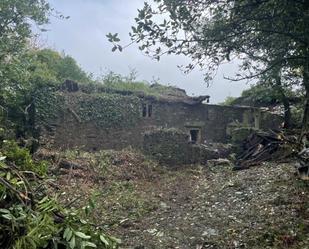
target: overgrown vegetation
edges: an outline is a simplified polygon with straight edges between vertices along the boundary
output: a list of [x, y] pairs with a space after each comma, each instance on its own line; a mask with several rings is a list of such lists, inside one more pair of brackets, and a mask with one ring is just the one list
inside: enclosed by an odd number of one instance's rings
[[106, 234], [101, 227], [95, 224], [88, 219], [90, 214], [95, 207], [95, 203], [91, 199], [86, 206], [78, 209], [74, 208], [70, 205], [64, 206], [58, 200], [58, 196], [54, 194], [53, 185], [51, 179], [45, 178], [47, 170], [47, 162], [35, 162], [27, 150], [22, 148], [19, 148], [15, 142], [8, 141], [4, 141], [0, 149], [0, 232], [0, 247], [5, 249], [8, 248], [20, 249], [31, 248], [68, 248], [72, 249], [76, 248], [80, 249], [87, 248], [117, 248], [119, 240]]
[[[122, 242], [108, 233], [115, 231], [126, 238], [126, 245], [137, 248], [150, 245], [156, 248], [170, 247], [201, 248], [213, 239], [195, 238], [201, 236], [216, 235], [217, 231], [212, 227], [206, 231], [196, 230], [197, 221], [203, 229], [209, 225], [217, 226], [223, 222], [221, 241], [217, 242], [219, 247], [243, 239], [237, 235], [251, 234], [247, 227], [253, 218], [258, 221], [251, 243], [259, 248], [264, 241], [270, 246], [308, 246], [308, 223], [307, 186], [296, 187], [288, 167], [271, 170], [265, 167], [244, 176], [241, 180], [230, 170], [215, 169], [220, 175], [216, 175], [210, 170], [197, 167], [177, 172], [157, 168], [155, 163], [134, 152], [100, 152], [85, 156], [79, 151], [70, 152], [71, 158], [58, 154], [44, 160], [33, 157], [27, 148], [19, 146], [26, 137], [33, 135], [29, 131], [34, 128], [33, 111], [36, 103], [36, 115], [43, 123], [52, 120], [68, 99], [55, 90], [67, 79], [82, 83], [81, 91], [94, 93], [92, 99], [81, 101], [78, 110], [71, 110], [83, 121], [94, 122], [105, 127], [127, 126], [139, 117], [140, 102], [134, 94], [143, 94], [157, 97], [162, 95], [185, 96], [184, 92], [176, 88], [136, 81], [134, 71], [127, 78], [111, 72], [96, 80], [82, 69], [72, 57], [47, 48], [39, 48], [32, 43], [32, 24], [39, 28], [48, 23], [51, 12], [61, 19], [67, 18], [53, 10], [46, 0], [1, 0], [0, 5], [0, 247], [4, 249], [78, 249], [91, 248], [114, 249]], [[154, 56], [158, 61], [164, 53], [189, 55], [202, 68], [206, 57], [211, 60], [208, 69], [213, 69], [225, 60], [229, 60], [234, 55], [246, 55], [241, 66], [247, 79], [256, 77], [267, 82], [267, 87], [263, 89], [256, 87], [244, 93], [244, 97], [268, 105], [279, 102], [288, 97], [294, 85], [301, 85], [306, 93], [303, 116], [303, 127], [308, 124], [308, 3], [304, 1], [264, 1], [251, 5], [246, 1], [240, 1], [232, 5], [227, 1], [180, 1], [156, 0], [159, 4], [159, 12], [154, 12], [148, 4], [140, 11], [131, 35], [134, 41], [141, 43], [140, 49]], [[168, 11], [171, 19], [158, 25], [151, 20], [154, 14]], [[282, 223], [282, 219], [293, 226], [294, 231], [288, 231], [289, 226], [269, 227], [268, 221], [272, 220], [274, 226]], [[122, 50], [117, 35], [110, 35], [109, 40], [115, 44], [114, 50]], [[274, 184], [273, 178], [286, 177], [281, 186]], [[65, 159], [70, 168], [61, 168], [61, 161]], [[205, 6], [213, 13], [209, 17], [204, 15]], [[164, 153], [171, 154], [170, 148], [162, 148]], [[182, 39], [184, 30], [187, 40], [178, 40], [180, 34]], [[179, 158], [182, 151], [176, 150], [175, 157]], [[119, 98], [117, 91], [128, 94]], [[122, 113], [123, 105], [127, 106], [126, 113]], [[254, 30], [257, 28], [272, 28], [268, 30]], [[156, 46], [161, 43], [167, 51]], [[157, 216], [149, 216], [158, 209]], [[194, 65], [189, 65], [188, 70], [194, 69]], [[281, 214], [275, 216], [273, 210]], [[274, 200], [274, 193], [278, 195]], [[232, 229], [225, 229], [231, 225]]]
[[[230, 102], [231, 105], [240, 104], [251, 106], [264, 107], [277, 105], [281, 103], [279, 99], [278, 92], [275, 91], [272, 87], [265, 85], [253, 85], [253, 86], [246, 90], [245, 90], [241, 93], [241, 97], [235, 99], [231, 101]], [[293, 98], [297, 98], [297, 94], [291, 90], [285, 95], [293, 100]]]
[[141, 116], [140, 113], [140, 101], [138, 97], [134, 96], [125, 96], [113, 94], [95, 94], [85, 98], [82, 94], [81, 99], [77, 98], [78, 108], [76, 112], [83, 122], [93, 122], [98, 125], [102, 127], [112, 127], [116, 128], [121, 127], [128, 127], [135, 124], [137, 120], [139, 120]]
[[[107, 193], [118, 194], [126, 188], [127, 194], [118, 200], [122, 203], [109, 199], [109, 207], [104, 211], [106, 225], [93, 222], [96, 201], [89, 195], [89, 201], [85, 199], [84, 206], [67, 204], [61, 199], [62, 193], [50, 178], [53, 161], [34, 160], [32, 156], [26, 148], [22, 148], [13, 140], [4, 140], [18, 138], [20, 142], [31, 137], [34, 126], [34, 116], [43, 123], [48, 122], [58, 113], [66, 100], [61, 95], [54, 93], [63, 82], [68, 79], [82, 83], [82, 90], [101, 91], [97, 89], [131, 91], [135, 92], [142, 91], [155, 95], [159, 91], [150, 88], [149, 84], [141, 82], [135, 82], [134, 78], [123, 77], [115, 74], [108, 74], [102, 79], [94, 81], [91, 75], [82, 70], [73, 58], [69, 56], [50, 49], [39, 48], [31, 42], [32, 36], [31, 25], [35, 24], [39, 28], [46, 24], [51, 13], [60, 18], [66, 18], [51, 8], [47, 1], [11, 1], [5, 0], [0, 2], [0, 131], [0, 247], [4, 249], [67, 248], [73, 249], [94, 248], [117, 248], [120, 240], [108, 234], [105, 229], [107, 224], [114, 222], [114, 218], [109, 218], [111, 208], [117, 204], [132, 209], [132, 216], [143, 213], [144, 207], [144, 202], [141, 197], [135, 195], [128, 183], [124, 180], [123, 185], [112, 185]], [[101, 120], [102, 116], [97, 116], [93, 109], [102, 109], [98, 115], [104, 115], [106, 122], [99, 125], [112, 126], [118, 126], [124, 123], [128, 125], [130, 120], [125, 117], [139, 118], [138, 112], [139, 104], [136, 97], [130, 96], [125, 97], [128, 101], [124, 103], [115, 96], [98, 93], [97, 97], [87, 102], [82, 102], [77, 112], [85, 121]], [[102, 173], [109, 170], [110, 161], [100, 160], [99, 166]], [[119, 103], [127, 104], [129, 108], [127, 115], [119, 112]], [[161, 88], [161, 92], [169, 88]], [[88, 112], [84, 112], [84, 108], [88, 108]], [[121, 219], [115, 215], [116, 220]]]
[[253, 85], [248, 89], [243, 91], [240, 97], [236, 98], [232, 97], [227, 97], [225, 101], [220, 104], [227, 105], [239, 105], [259, 107], [266, 107], [270, 109], [277, 109], [282, 110], [280, 114], [284, 117], [285, 124], [285, 128], [300, 128], [302, 123], [303, 107], [304, 97], [302, 89], [287, 87], [285, 87], [284, 92], [284, 98], [282, 95], [281, 88], [277, 88], [270, 85], [260, 83], [262, 84]]
[[17, 130], [18, 136], [24, 136], [27, 132], [27, 123], [33, 100], [41, 88], [60, 85], [64, 79], [70, 79], [85, 82], [91, 82], [91, 76], [83, 71], [72, 57], [57, 52], [51, 49], [45, 49], [39, 48], [32, 42], [34, 35], [32, 32], [32, 25], [36, 25], [37, 28], [42, 29], [42, 25], [48, 23], [51, 12], [59, 18], [65, 19], [66, 17], [53, 10], [47, 1], [43, 0], [36, 0], [32, 1], [22, 0], [15, 1], [5, 0], [0, 2], [0, 103], [0, 107], [11, 122], [11, 126]]
[[[148, 159], [138, 151], [130, 150], [117, 151], [109, 150], [92, 153], [70, 150], [60, 154], [59, 156], [75, 164], [78, 164], [83, 167], [74, 170], [64, 169], [62, 173], [57, 175], [57, 181], [62, 183], [62, 189], [65, 193], [60, 197], [64, 203], [69, 203], [73, 200], [78, 199], [73, 205], [77, 207], [86, 203], [89, 196], [95, 195], [96, 208], [90, 217], [94, 220], [98, 220], [107, 228], [112, 229], [122, 224], [143, 218], [156, 209], [158, 204], [156, 200], [150, 196], [147, 197], [141, 190], [144, 187], [143, 184], [151, 180], [153, 176], [164, 170], [160, 167], [158, 167], [157, 163]], [[78, 186], [81, 190], [77, 193], [74, 186]], [[70, 179], [70, 173], [74, 176]]]
[[35, 107], [35, 117], [31, 117], [31, 118], [35, 118], [35, 122], [38, 124], [47, 124], [56, 118], [57, 118], [57, 115], [61, 112], [65, 102], [65, 98], [62, 96], [56, 93], [54, 88], [44, 88], [39, 91], [36, 96], [33, 100], [33, 103]]
[[93, 82], [87, 84], [83, 84], [80, 86], [82, 91], [89, 93], [102, 92], [108, 92], [115, 93], [120, 92], [130, 94], [130, 93], [158, 97], [162, 95], [167, 96], [165, 95], [177, 96], [181, 97], [186, 95], [184, 91], [177, 88], [173, 86], [168, 86], [160, 84], [156, 81], [151, 83], [144, 81], [136, 81], [136, 72], [132, 71], [128, 76], [124, 76], [114, 72], [110, 71], [103, 75]]

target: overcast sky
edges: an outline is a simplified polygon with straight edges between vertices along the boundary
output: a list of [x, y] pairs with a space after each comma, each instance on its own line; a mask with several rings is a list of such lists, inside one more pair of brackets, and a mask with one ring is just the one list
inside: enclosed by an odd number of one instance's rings
[[144, 0], [50, 0], [50, 4], [58, 11], [67, 16], [71, 17], [66, 20], [61, 20], [57, 18], [51, 18], [50, 24], [47, 27], [49, 31], [43, 34], [42, 39], [45, 45], [59, 51], [63, 51], [67, 54], [75, 58], [82, 68], [88, 72], [93, 72], [96, 76], [109, 70], [126, 76], [132, 68], [138, 71], [138, 80], [145, 80], [150, 82], [154, 79], [159, 79], [162, 84], [174, 85], [186, 90], [189, 95], [201, 95], [210, 94], [212, 103], [222, 102], [228, 96], [239, 96], [242, 90], [248, 87], [245, 83], [231, 82], [223, 79], [223, 75], [233, 75], [237, 68], [236, 65], [230, 64], [221, 66], [211, 86], [207, 88], [203, 80], [203, 73], [197, 70], [185, 76], [177, 67], [177, 65], [185, 65], [190, 62], [187, 58], [178, 56], [170, 56], [162, 57], [159, 63], [143, 55], [138, 49], [135, 44], [122, 52], [111, 52], [112, 45], [107, 40], [105, 35], [109, 32], [115, 33], [118, 32], [123, 42], [129, 41], [128, 33], [131, 27], [134, 23], [134, 18], [137, 14], [137, 9], [142, 7]]

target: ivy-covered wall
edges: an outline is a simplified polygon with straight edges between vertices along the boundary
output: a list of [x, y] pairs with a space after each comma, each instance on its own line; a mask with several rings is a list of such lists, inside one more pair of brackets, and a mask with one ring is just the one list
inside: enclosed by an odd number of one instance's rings
[[[87, 93], [80, 91], [73, 92], [61, 91], [53, 91], [48, 89], [39, 93], [35, 100], [36, 114], [35, 120], [40, 132], [40, 141], [42, 145], [55, 147], [59, 149], [72, 148], [80, 148], [85, 150], [120, 149], [130, 146], [137, 148], [142, 148], [144, 139], [143, 134], [161, 128], [176, 128], [188, 136], [191, 129], [199, 130], [199, 142], [228, 142], [230, 127], [239, 126], [253, 127], [259, 125], [264, 119], [264, 115], [258, 109], [202, 104], [196, 104], [192, 105], [180, 102], [163, 101], [145, 96], [139, 97], [133, 94], [119, 94], [103, 92]], [[261, 126], [266, 129], [272, 128], [278, 125], [277, 121]], [[169, 140], [173, 141], [174, 137], [165, 136], [164, 140], [157, 142], [168, 144]], [[178, 147], [185, 146], [189, 139], [187, 138], [178, 143]], [[151, 108], [151, 114], [143, 115], [144, 107]]]
[[36, 95], [35, 102], [36, 123], [40, 125], [48, 125], [60, 119], [62, 116], [71, 112], [79, 122], [88, 123], [86, 122], [91, 122], [102, 128], [129, 127], [136, 124], [140, 118], [140, 110], [141, 102], [139, 98], [135, 96], [125, 96], [117, 94], [98, 93], [94, 94], [76, 93], [70, 93], [70, 94], [58, 91], [53, 91], [53, 89], [44, 89]]
[[52, 88], [43, 88], [35, 94], [34, 100], [35, 112], [35, 121], [36, 125], [47, 126], [48, 126], [53, 123], [59, 119], [59, 116], [61, 116], [64, 110], [65, 101], [65, 97], [57, 92]]
[[124, 128], [134, 126], [139, 120], [141, 116], [140, 113], [140, 107], [141, 103], [139, 98], [135, 96], [123, 96], [123, 95], [100, 93], [91, 95], [87, 94], [68, 95], [66, 96], [68, 105], [77, 115], [80, 119], [81, 122], [91, 122], [95, 123], [98, 127], [105, 128]]
[[140, 143], [135, 135], [141, 131], [135, 129], [141, 118], [141, 100], [137, 97], [133, 95], [126, 95], [102, 93], [88, 94], [80, 92], [68, 93], [69, 92], [55, 91], [50, 89], [43, 92], [37, 96], [35, 101], [36, 113], [36, 125], [39, 126], [41, 136], [40, 141], [45, 146], [50, 146], [60, 148], [67, 148], [78, 147], [87, 150], [97, 150], [103, 148], [112, 148], [116, 149], [120, 148], [124, 145], [130, 145], [134, 146]]

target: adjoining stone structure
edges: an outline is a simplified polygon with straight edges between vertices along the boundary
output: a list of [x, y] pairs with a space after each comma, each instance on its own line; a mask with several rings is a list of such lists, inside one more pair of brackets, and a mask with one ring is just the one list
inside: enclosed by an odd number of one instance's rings
[[90, 90], [80, 85], [74, 85], [74, 90], [71, 86], [69, 92], [63, 85], [60, 90], [48, 90], [42, 91], [35, 101], [36, 114], [35, 120], [40, 136], [40, 143], [44, 146], [48, 146], [60, 149], [79, 148], [88, 151], [93, 151], [103, 149], [120, 149], [130, 146], [137, 148], [143, 148], [144, 133], [161, 128], [174, 128], [186, 134], [185, 143], [228, 142], [233, 128], [242, 126], [266, 129], [277, 129], [281, 121], [281, 118], [256, 108], [213, 105], [202, 103], [210, 97], [190, 97], [186, 95], [184, 90], [168, 87], [167, 90], [174, 90], [169, 94], [146, 94], [141, 92], [123, 91], [103, 88], [94, 90]]
[[217, 159], [221, 156], [226, 157], [231, 151], [230, 146], [225, 146], [223, 145], [219, 146], [216, 144], [212, 144], [213, 146], [201, 144], [195, 144], [191, 142], [188, 142], [190, 135], [185, 132], [179, 130], [174, 128], [162, 128], [155, 130], [149, 131], [144, 134], [143, 147], [143, 152], [161, 163], [172, 165], [176, 166], [182, 164], [206, 164], [208, 160], [213, 159]]

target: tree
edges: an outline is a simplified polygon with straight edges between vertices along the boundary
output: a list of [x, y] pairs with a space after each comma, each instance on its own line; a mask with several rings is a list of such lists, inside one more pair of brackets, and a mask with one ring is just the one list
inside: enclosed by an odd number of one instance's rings
[[238, 99], [237, 97], [227, 96], [223, 102], [219, 103], [219, 105], [229, 106], [234, 105], [235, 101], [239, 100]]
[[258, 84], [255, 88], [255, 90], [259, 90], [256, 94], [253, 90], [251, 93], [252, 97], [258, 99], [262, 103], [272, 105], [276, 104], [277, 105], [282, 104], [284, 109], [284, 128], [291, 128], [291, 111], [290, 102], [293, 102], [302, 98], [296, 94], [297, 90], [296, 86], [299, 85], [299, 79], [295, 73], [291, 78], [291, 75], [287, 73], [288, 69], [283, 73], [284, 67], [281, 65], [275, 67], [268, 72], [263, 75], [261, 75]]
[[31, 29], [31, 25], [36, 25], [39, 27], [48, 22], [48, 16], [51, 10], [49, 4], [43, 0], [2, 0], [0, 3], [0, 104], [4, 110], [3, 106], [13, 104], [11, 101], [16, 98], [18, 94], [16, 90], [27, 88], [28, 81], [26, 81], [28, 73], [24, 66], [22, 55], [27, 47], [27, 41], [32, 37]]
[[228, 105], [241, 105], [259, 107], [268, 107], [272, 108], [281, 105], [283, 106], [284, 116], [284, 124], [285, 128], [291, 128], [299, 125], [299, 120], [296, 121], [293, 117], [295, 113], [295, 110], [292, 114], [291, 106], [294, 111], [297, 106], [303, 102], [303, 98], [302, 93], [300, 88], [296, 90], [292, 88], [284, 86], [280, 79], [278, 79], [282, 85], [273, 85], [277, 83], [269, 82], [260, 82], [252, 86], [248, 89], [243, 91], [240, 97], [237, 98], [229, 97], [221, 104]]
[[[33, 38], [32, 27], [35, 26], [41, 28], [43, 24], [48, 23], [48, 18], [52, 11], [53, 11], [46, 0], [4, 0], [0, 2], [0, 108], [5, 115], [14, 121], [14, 125], [20, 125], [23, 131], [23, 123], [26, 116], [34, 94], [37, 89], [43, 86], [53, 85], [58, 84], [69, 78], [70, 79], [85, 82], [89, 82], [90, 78], [77, 64], [75, 60], [71, 57], [66, 55], [62, 55], [55, 51], [48, 49], [36, 49], [29, 45]], [[65, 18], [63, 15], [57, 14], [58, 18]]]
[[44, 0], [2, 0], [0, 3], [0, 64], [8, 63], [13, 56], [17, 55], [20, 51], [24, 49], [27, 41], [32, 35], [31, 28], [31, 23], [39, 26], [48, 22], [48, 16], [51, 10], [49, 4]]
[[[305, 0], [242, 0], [238, 1], [230, 0], [205, 0], [201, 1], [183, 0], [154, 0], [158, 5], [155, 9], [145, 2], [144, 8], [138, 11], [138, 17], [134, 19], [136, 23], [130, 34], [132, 41], [140, 44], [139, 48], [148, 55], [159, 60], [162, 55], [169, 54], [180, 54], [188, 56], [192, 59], [193, 63], [188, 65], [184, 70], [189, 71], [198, 65], [206, 70], [206, 81], [210, 78], [212, 72], [223, 62], [235, 59], [240, 61], [240, 71], [231, 80], [272, 77], [276, 78], [276, 72], [280, 71], [284, 76], [288, 75], [291, 79], [301, 77], [301, 84], [306, 92], [306, 98], [303, 125], [306, 131], [309, 127], [309, 2]], [[108, 34], [109, 40], [115, 44], [114, 50], [118, 48], [118, 36]]]
[[51, 49], [42, 49], [40, 50], [33, 50], [29, 51], [29, 55], [31, 58], [33, 64], [29, 67], [33, 70], [32, 74], [41, 67], [47, 68], [54, 76], [55, 83], [61, 83], [68, 79], [76, 81], [83, 83], [87, 83], [91, 81], [91, 75], [88, 75], [77, 63], [75, 59], [68, 55], [62, 54], [58, 52]]
[[2, 80], [5, 81], [5, 86], [0, 94], [0, 105], [5, 108], [11, 121], [14, 121], [15, 127], [19, 134], [24, 135], [29, 112], [36, 95], [41, 88], [52, 87], [57, 87], [67, 79], [73, 80], [83, 83], [87, 83], [92, 82], [91, 75], [89, 75], [81, 69], [73, 58], [67, 55], [61, 54], [56, 51], [49, 49], [40, 49], [28, 48], [28, 50], [15, 56], [11, 63], [6, 64], [5, 70], [3, 70]]

